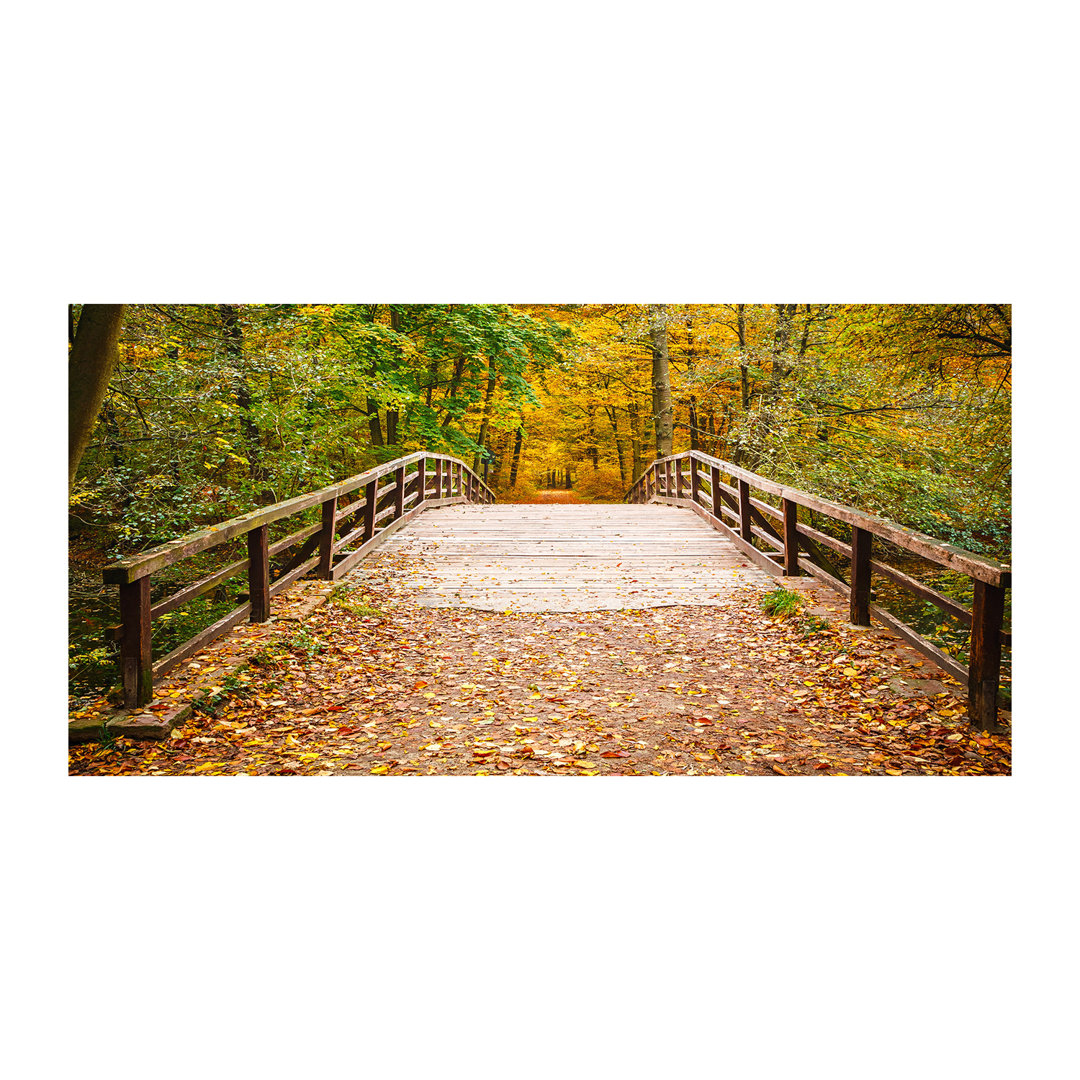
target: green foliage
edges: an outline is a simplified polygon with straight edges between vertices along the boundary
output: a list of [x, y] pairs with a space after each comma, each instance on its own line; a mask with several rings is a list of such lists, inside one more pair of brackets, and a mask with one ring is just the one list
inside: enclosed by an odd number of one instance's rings
[[785, 589], [781, 586], [777, 586], [761, 598], [761, 605], [763, 610], [772, 617], [784, 619], [798, 612], [804, 603], [804, 598], [800, 593]]

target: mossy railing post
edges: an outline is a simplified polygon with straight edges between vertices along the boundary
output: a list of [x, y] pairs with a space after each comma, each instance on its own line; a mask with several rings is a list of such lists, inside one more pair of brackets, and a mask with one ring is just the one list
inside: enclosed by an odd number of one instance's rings
[[1000, 672], [1001, 650], [1000, 636], [1003, 622], [1005, 589], [976, 579], [974, 585], [968, 689], [969, 704], [968, 709], [970, 721], [984, 731], [997, 731], [997, 701]]
[[870, 626], [871, 556], [872, 534], [866, 530], [853, 525], [852, 530], [850, 584], [850, 620], [852, 624], [860, 626]]
[[249, 567], [250, 622], [265, 622], [269, 619], [270, 601], [269, 561], [268, 546], [268, 525], [262, 525], [250, 530], [247, 535]]
[[153, 688], [150, 600], [150, 575], [145, 575], [131, 582], [119, 584], [120, 611], [123, 634], [120, 644], [123, 693], [124, 707], [133, 708], [149, 703], [152, 699]]

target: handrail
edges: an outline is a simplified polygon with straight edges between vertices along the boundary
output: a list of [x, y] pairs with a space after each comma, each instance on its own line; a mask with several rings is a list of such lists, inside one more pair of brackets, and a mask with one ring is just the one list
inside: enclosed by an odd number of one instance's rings
[[[872, 514], [776, 482], [721, 459], [693, 450], [652, 461], [625, 496], [633, 503], [655, 502], [691, 508], [727, 537], [738, 549], [772, 575], [796, 576], [806, 571], [850, 598], [850, 622], [868, 627], [871, 614], [960, 681], [967, 681], [971, 722], [985, 731], [997, 730], [997, 700], [1002, 646], [1011, 642], [1011, 635], [1002, 631], [1005, 590], [1011, 587], [1011, 565], [991, 560]], [[966, 668], [893, 615], [870, 602], [871, 573], [878, 573], [915, 595], [934, 604], [972, 626], [970, 663]], [[968, 575], [973, 581], [974, 599], [972, 611], [905, 574], [871, 557], [874, 535], [918, 556]], [[848, 545], [797, 520], [800, 506], [852, 526], [852, 541]], [[851, 584], [846, 584], [820, 566], [819, 543], [851, 559]], [[750, 496], [750, 487], [780, 498], [780, 507]], [[752, 544], [755, 537], [773, 550], [765, 552]], [[733, 521], [734, 527], [724, 522], [724, 514]]]
[[[119, 639], [124, 706], [140, 707], [153, 699], [153, 681], [248, 617], [252, 623], [269, 619], [270, 600], [315, 568], [323, 580], [338, 580], [370, 550], [427, 508], [465, 502], [494, 503], [494, 493], [464, 462], [451, 456], [418, 451], [305, 495], [279, 502], [194, 532], [103, 568], [104, 583], [119, 585], [121, 622], [109, 635]], [[250, 599], [153, 664], [152, 657], [151, 620], [212, 589], [222, 581], [246, 570]], [[191, 584], [151, 607], [150, 586], [153, 573], [215, 546], [246, 535], [249, 556]], [[269, 544], [268, 525], [320, 504], [322, 521]], [[274, 581], [270, 582], [269, 558], [299, 543], [303, 543]], [[363, 487], [364, 496], [342, 508], [337, 500]], [[355, 542], [355, 550], [341, 552]]]

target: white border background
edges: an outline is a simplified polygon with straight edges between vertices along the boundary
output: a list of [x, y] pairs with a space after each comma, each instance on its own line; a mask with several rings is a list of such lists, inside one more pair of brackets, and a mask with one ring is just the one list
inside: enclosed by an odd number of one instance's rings
[[[7, 612], [6, 940], [10, 1056], [19, 1075], [200, 1076], [753, 1076], [910, 1077], [1056, 1075], [1064, 1063], [1069, 1000], [1057, 986], [1074, 975], [1075, 695], [1065, 684], [1076, 637], [1067, 562], [1074, 511], [1062, 483], [1074, 459], [1076, 365], [1075, 16], [1052, 6], [951, 3], [718, 6], [575, 3], [359, 6], [207, 3], [178, 6], [45, 4], [13, 14], [4, 87], [11, 112], [6, 217], [8, 387], [5, 433]], [[64, 305], [70, 301], [771, 301], [787, 297], [817, 301], [1003, 301], [1015, 309], [1016, 774], [1010, 779], [620, 780], [72, 780], [64, 764]]]

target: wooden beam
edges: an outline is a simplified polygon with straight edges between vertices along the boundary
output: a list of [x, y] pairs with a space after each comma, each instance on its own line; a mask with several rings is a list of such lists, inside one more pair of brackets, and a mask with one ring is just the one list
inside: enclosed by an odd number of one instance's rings
[[121, 641], [121, 664], [124, 707], [132, 708], [147, 704], [152, 698], [152, 657], [150, 603], [150, 578], [148, 574], [129, 583], [122, 583], [119, 592], [121, 623], [123, 630]]
[[319, 549], [319, 567], [318, 576], [324, 580], [331, 580], [331, 571], [334, 549], [334, 539], [337, 516], [337, 498], [332, 498], [322, 504], [322, 518]]
[[799, 542], [797, 527], [797, 516], [798, 506], [790, 500], [783, 500], [783, 539], [785, 576], [798, 576], [801, 572], [798, 562]]
[[251, 622], [263, 622], [268, 620], [270, 608], [270, 596], [268, 540], [268, 525], [262, 525], [250, 531], [247, 536], [249, 565], [248, 574], [251, 611]]
[[1004, 589], [976, 580], [974, 586], [969, 677], [968, 682], [969, 704], [969, 718], [974, 726], [988, 732], [997, 730], [997, 700], [1000, 675], [1001, 646], [1000, 637], [1004, 607]]
[[857, 527], [852, 529], [852, 552], [850, 578], [851, 582], [850, 603], [850, 620], [854, 625], [870, 626], [869, 612], [871, 577], [871, 556], [872, 534], [863, 529]]

